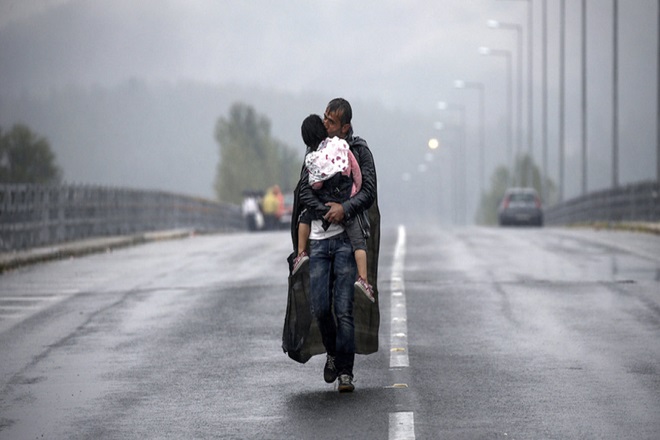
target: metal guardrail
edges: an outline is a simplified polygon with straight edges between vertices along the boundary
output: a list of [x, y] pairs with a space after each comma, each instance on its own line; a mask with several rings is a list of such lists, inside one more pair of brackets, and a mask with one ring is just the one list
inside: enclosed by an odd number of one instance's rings
[[[214, 231], [245, 230], [245, 225], [239, 206], [214, 202], [208, 200], [163, 192], [81, 185], [42, 185], [0, 184], [0, 251], [18, 250], [89, 238], [125, 235], [161, 230], [185, 228], [205, 232]], [[660, 222], [660, 182], [654, 181], [634, 184], [587, 194], [546, 208], [544, 215], [546, 225], [558, 225], [595, 222]]]
[[653, 181], [639, 183], [591, 193], [546, 208], [544, 215], [546, 224], [557, 225], [597, 222], [660, 222], [660, 182]]
[[200, 231], [241, 230], [245, 228], [239, 206], [219, 203], [203, 199], [162, 192], [80, 185], [60, 185], [54, 186], [42, 185], [0, 184], [0, 251], [16, 250], [95, 237], [123, 235], [170, 229], [187, 228]]

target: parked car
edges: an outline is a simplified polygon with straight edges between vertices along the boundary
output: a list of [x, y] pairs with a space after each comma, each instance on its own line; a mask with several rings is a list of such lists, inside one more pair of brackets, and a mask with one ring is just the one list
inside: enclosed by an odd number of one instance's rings
[[543, 226], [543, 211], [540, 197], [534, 188], [508, 188], [498, 208], [498, 218], [500, 226], [513, 225], [522, 225]]

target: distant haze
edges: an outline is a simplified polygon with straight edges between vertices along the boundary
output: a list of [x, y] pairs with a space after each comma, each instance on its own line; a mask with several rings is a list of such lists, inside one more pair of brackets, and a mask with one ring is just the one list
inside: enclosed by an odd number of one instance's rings
[[[340, 95], [353, 102], [355, 131], [369, 141], [377, 160], [382, 204], [415, 211], [420, 203], [431, 204], [431, 212], [450, 219], [451, 173], [459, 165], [450, 150], [457, 147], [457, 137], [450, 126], [458, 121], [455, 112], [437, 110], [438, 100], [466, 105], [468, 189], [471, 206], [477, 202], [478, 103], [476, 90], [455, 90], [454, 79], [483, 83], [486, 91], [486, 153], [488, 174], [505, 160], [508, 121], [506, 117], [506, 65], [503, 57], [479, 55], [479, 46], [512, 51], [514, 85], [517, 81], [516, 31], [487, 28], [487, 19], [523, 25], [523, 150], [527, 151], [527, 7], [532, 4], [534, 15], [534, 61], [533, 155], [540, 165], [542, 140], [542, 1], [536, 0], [323, 1], [289, 0], [237, 2], [205, 0], [93, 0], [0, 0], [0, 125], [3, 129], [22, 121], [50, 140], [68, 181], [160, 189], [211, 198], [218, 148], [213, 136], [214, 124], [233, 101], [244, 101], [271, 119], [273, 135], [302, 152], [298, 124], [310, 112], [322, 113], [327, 100]], [[656, 179], [658, 1], [654, 0], [619, 1], [620, 182]], [[611, 179], [612, 110], [612, 2], [588, 0], [588, 190], [609, 187]], [[579, 195], [581, 134], [580, 91], [580, 0], [566, 0], [566, 87], [567, 197]], [[548, 171], [553, 181], [558, 179], [559, 2], [548, 1]], [[440, 137], [441, 149], [427, 159], [429, 137]], [[433, 126], [439, 120], [451, 129], [439, 132]], [[518, 99], [514, 93], [514, 116]]]

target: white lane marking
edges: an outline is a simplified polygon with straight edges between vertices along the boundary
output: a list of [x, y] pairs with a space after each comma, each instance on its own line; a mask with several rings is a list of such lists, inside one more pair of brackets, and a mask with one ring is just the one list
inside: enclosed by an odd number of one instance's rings
[[51, 301], [61, 298], [58, 296], [53, 295], [45, 296], [29, 296], [8, 296], [0, 297], [0, 303], [4, 302], [19, 301], [35, 301], [33, 302], [40, 301]]
[[23, 319], [39, 310], [47, 307], [51, 304], [61, 300], [66, 297], [80, 292], [78, 289], [58, 289], [51, 293], [40, 292], [40, 289], [33, 289], [29, 292], [19, 295], [11, 293], [7, 296], [0, 296], [0, 319], [7, 325], [18, 320]]
[[404, 368], [409, 366], [409, 362], [407, 336], [407, 317], [405, 293], [403, 275], [405, 255], [406, 233], [404, 226], [399, 226], [398, 233], [397, 242], [395, 246], [394, 257], [391, 278], [391, 318], [390, 359], [390, 368]]
[[[404, 368], [409, 366], [407, 335], [407, 319], [405, 289], [403, 276], [405, 255], [406, 233], [404, 226], [399, 226], [397, 242], [395, 248], [391, 279], [391, 324], [390, 355], [390, 368]], [[389, 440], [415, 440], [413, 412], [395, 412], [389, 414]], [[395, 384], [390, 388], [408, 388], [407, 384]]]
[[389, 440], [415, 440], [414, 427], [414, 417], [413, 412], [396, 412], [389, 414]]

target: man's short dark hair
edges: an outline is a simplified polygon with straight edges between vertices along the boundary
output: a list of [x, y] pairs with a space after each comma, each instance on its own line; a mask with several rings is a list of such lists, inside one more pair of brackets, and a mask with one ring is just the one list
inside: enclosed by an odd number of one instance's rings
[[352, 119], [352, 109], [350, 103], [346, 100], [342, 98], [335, 98], [329, 102], [327, 107], [327, 111], [334, 113], [339, 111], [340, 117], [340, 121], [342, 125], [346, 124], [350, 124]]
[[312, 149], [316, 149], [322, 140], [323, 141], [327, 136], [327, 131], [320, 116], [315, 114], [311, 114], [303, 120], [301, 127], [301, 133], [304, 144]]

